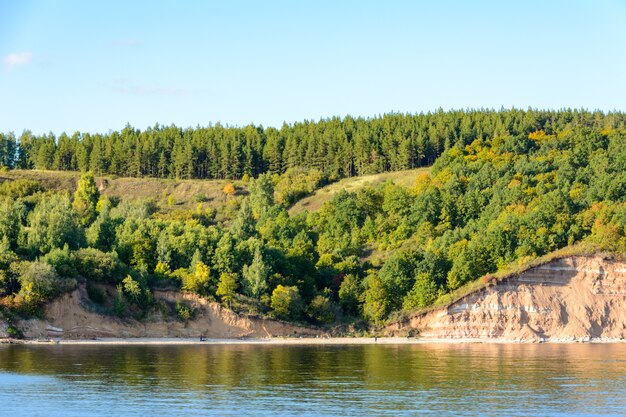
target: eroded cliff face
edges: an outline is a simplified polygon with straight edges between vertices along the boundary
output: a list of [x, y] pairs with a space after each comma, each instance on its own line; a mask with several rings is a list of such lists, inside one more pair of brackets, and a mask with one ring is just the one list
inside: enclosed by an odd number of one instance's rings
[[154, 338], [195, 338], [201, 336], [209, 338], [228, 338], [286, 336], [313, 336], [320, 333], [316, 330], [293, 325], [282, 322], [241, 315], [222, 307], [218, 304], [190, 294], [184, 294], [173, 291], [155, 291], [155, 300], [171, 304], [183, 300], [193, 305], [196, 311], [194, 319], [185, 322], [157, 314], [143, 321], [129, 320], [121, 320], [114, 317], [99, 314], [89, 308], [89, 303], [85, 289], [81, 287], [71, 293], [66, 294], [45, 306], [44, 315], [45, 319], [24, 320], [16, 323], [26, 338], [53, 338], [76, 339], [99, 338], [135, 338], [139, 337]]
[[626, 263], [595, 257], [570, 257], [553, 261], [499, 281], [494, 281], [486, 287], [464, 297], [446, 308], [417, 315], [407, 320], [388, 326], [386, 330], [389, 335], [403, 335], [416, 330], [420, 337], [443, 339], [498, 339], [516, 341], [562, 341], [621, 340], [626, 338]]
[[6, 338], [9, 337], [8, 332], [8, 324], [4, 319], [2, 315], [0, 313], [0, 339]]

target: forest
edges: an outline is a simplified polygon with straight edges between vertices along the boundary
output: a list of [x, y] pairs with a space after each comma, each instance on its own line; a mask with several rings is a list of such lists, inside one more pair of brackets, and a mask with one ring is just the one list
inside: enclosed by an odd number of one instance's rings
[[[344, 323], [381, 324], [396, 314], [425, 308], [477, 279], [576, 243], [618, 255], [626, 253], [626, 123], [624, 114], [572, 110], [546, 111], [530, 110], [482, 110], [439, 112], [419, 115], [389, 114], [369, 119], [347, 117], [285, 125], [280, 129], [251, 126], [240, 128], [218, 126], [190, 129], [157, 126], [141, 131], [129, 127], [107, 134], [41, 135], [7, 133], [0, 136], [0, 165], [5, 169], [67, 170], [84, 172], [75, 191], [50, 191], [34, 180], [3, 181], [0, 185], [0, 306], [11, 314], [36, 315], [44, 302], [84, 284], [92, 301], [108, 314], [140, 319], [158, 307], [151, 295], [155, 288], [176, 288], [216, 300], [235, 310], [321, 325]], [[99, 192], [95, 178], [103, 174], [138, 177], [235, 179], [224, 188], [228, 208], [217, 213], [203, 209], [200, 195], [197, 210], [160, 211], [152, 200], [109, 199]], [[345, 177], [430, 166], [409, 188], [392, 182], [365, 186], [354, 192], [338, 192], [318, 210], [290, 215], [287, 210], [293, 202], [324, 184]], [[193, 316], [192, 305], [176, 305], [176, 315], [183, 321]], [[247, 193], [235, 193], [238, 182], [246, 185]]]

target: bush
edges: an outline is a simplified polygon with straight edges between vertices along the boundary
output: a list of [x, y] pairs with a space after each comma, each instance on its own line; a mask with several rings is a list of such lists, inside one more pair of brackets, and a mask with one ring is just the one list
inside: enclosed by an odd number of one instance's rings
[[62, 249], [56, 248], [52, 250], [39, 260], [52, 266], [60, 276], [74, 278], [78, 275], [76, 255], [70, 251], [68, 245], [65, 245]]
[[195, 309], [190, 305], [186, 303], [179, 301], [178, 301], [175, 308], [178, 318], [184, 321], [187, 321], [191, 319], [195, 316]]
[[296, 319], [302, 314], [302, 302], [297, 286], [288, 286], [278, 285], [274, 290], [271, 297], [271, 303], [270, 305], [276, 317], [286, 319]]
[[99, 282], [116, 283], [120, 282], [125, 271], [124, 266], [114, 253], [106, 253], [94, 248], [79, 249], [76, 253], [76, 268], [78, 273], [87, 279]]
[[309, 317], [315, 321], [321, 323], [330, 323], [335, 321], [336, 316], [333, 310], [331, 300], [327, 297], [320, 295], [318, 295], [311, 301], [306, 310]]
[[206, 296], [210, 295], [212, 293], [211, 288], [211, 272], [209, 267], [202, 262], [196, 262], [193, 272], [182, 274], [182, 289], [188, 291], [201, 295]]
[[88, 282], [87, 285], [87, 294], [90, 300], [98, 304], [103, 304], [106, 300], [106, 296], [104, 290], [90, 282]]
[[38, 181], [25, 179], [19, 179], [12, 181], [6, 181], [0, 184], [0, 195], [5, 195], [14, 199], [26, 197], [36, 193], [42, 191], [42, 187]]
[[195, 202], [200, 203], [209, 201], [209, 198], [203, 193], [198, 193], [200, 194], [196, 194], [193, 199], [194, 201]]
[[123, 294], [123, 288], [121, 284], [116, 287], [116, 294], [113, 301], [113, 313], [117, 316], [121, 318], [125, 317], [127, 312], [126, 303]]
[[23, 299], [26, 304], [33, 306], [37, 305], [54, 297], [62, 292], [74, 286], [75, 282], [62, 281], [52, 266], [46, 263], [38, 262], [25, 262], [22, 266], [22, 271], [19, 277], [20, 289], [19, 294]]

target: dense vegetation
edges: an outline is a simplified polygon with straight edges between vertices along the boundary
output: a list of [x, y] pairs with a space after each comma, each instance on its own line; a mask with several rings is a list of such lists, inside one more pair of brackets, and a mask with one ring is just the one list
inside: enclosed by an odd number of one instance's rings
[[321, 172], [324, 177], [337, 178], [408, 169], [432, 164], [443, 151], [455, 146], [465, 146], [477, 139], [487, 139], [508, 134], [514, 137], [541, 130], [551, 133], [562, 131], [568, 127], [585, 126], [597, 129], [624, 127], [625, 114], [570, 110], [564, 111], [511, 110], [499, 111], [473, 110], [429, 113], [416, 115], [390, 114], [369, 119], [348, 117], [283, 125], [280, 129], [252, 125], [241, 128], [216, 126], [182, 129], [175, 126], [157, 126], [141, 131], [129, 126], [120, 131], [107, 134], [90, 134], [86, 133], [62, 134], [57, 138], [52, 134], [37, 136], [27, 131], [17, 137], [11, 133], [0, 136], [0, 164], [11, 168], [82, 171], [131, 177], [198, 178], [238, 179], [244, 176], [255, 177], [262, 173], [282, 174], [290, 168], [313, 168]]
[[[140, 316], [156, 306], [150, 292], [157, 287], [175, 287], [220, 300], [229, 307], [269, 313], [281, 318], [322, 323], [360, 319], [380, 323], [395, 311], [423, 308], [461, 286], [484, 275], [581, 241], [615, 252], [626, 253], [626, 132], [623, 115], [568, 111], [556, 112], [521, 111], [444, 113], [423, 116], [390, 115], [370, 120], [339, 119], [288, 126], [280, 130], [213, 128], [181, 131], [175, 128], [155, 129], [140, 133], [130, 129], [104, 136], [80, 135], [73, 139], [29, 138], [29, 152], [17, 151], [24, 146], [5, 135], [3, 141], [15, 159], [3, 158], [6, 168], [37, 166], [39, 141], [50, 140], [49, 161], [61, 161], [62, 140], [72, 140], [78, 150], [96, 137], [103, 148], [118, 142], [152, 143], [152, 156], [173, 150], [158, 142], [141, 142], [166, 137], [191, 149], [189, 164], [196, 166], [200, 144], [240, 143], [245, 150], [246, 132], [256, 132], [260, 141], [259, 165], [250, 172], [245, 163], [233, 172], [202, 170], [202, 176], [234, 176], [249, 174], [248, 195], [238, 195], [225, 187], [231, 214], [218, 219], [203, 209], [160, 213], [150, 201], [110, 200], [100, 196], [92, 173], [84, 174], [74, 194], [44, 192], [36, 181], [4, 182], [0, 187], [0, 297], [5, 308], [32, 313], [44, 301], [85, 281], [92, 300], [113, 314]], [[318, 175], [338, 176], [410, 167], [392, 161], [414, 134], [423, 143], [441, 143], [430, 155], [413, 160], [415, 166], [439, 155], [430, 172], [422, 173], [413, 187], [403, 187], [390, 182], [349, 192], [339, 192], [318, 211], [289, 216], [279, 198], [279, 188], [319, 180]], [[378, 166], [372, 159], [363, 166], [359, 154], [364, 144], [355, 140], [366, 130], [373, 133], [366, 142], [377, 149]], [[279, 165], [272, 165], [268, 146], [277, 137], [285, 138]], [[153, 174], [178, 175], [178, 166], [168, 159], [166, 171], [132, 171], [137, 175]], [[345, 165], [328, 147], [347, 145]], [[287, 142], [301, 141], [288, 147], [302, 153], [290, 163]], [[185, 320], [194, 314], [186, 305], [175, 310]], [[104, 169], [89, 165], [45, 166], [59, 168]], [[111, 150], [118, 160], [137, 153]], [[187, 175], [199, 175], [194, 167]]]

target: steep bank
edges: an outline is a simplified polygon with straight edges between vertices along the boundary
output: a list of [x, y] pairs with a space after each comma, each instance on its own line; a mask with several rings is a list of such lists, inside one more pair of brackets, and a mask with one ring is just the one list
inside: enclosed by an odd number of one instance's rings
[[23, 320], [16, 323], [26, 338], [46, 338], [50, 337], [68, 339], [111, 338], [194, 338], [201, 336], [212, 338], [238, 338], [247, 337], [254, 338], [274, 336], [314, 336], [320, 333], [316, 330], [278, 321], [238, 314], [219, 305], [196, 296], [172, 291], [156, 291], [154, 295], [157, 302], [172, 304], [183, 300], [193, 305], [196, 312], [193, 320], [184, 321], [156, 314], [142, 321], [132, 320], [123, 320], [110, 316], [99, 314], [92, 308], [84, 288], [81, 287], [71, 293], [66, 294], [50, 303], [44, 309], [44, 319], [35, 319]]
[[0, 312], [0, 339], [7, 338], [9, 337], [8, 332], [8, 324]]
[[403, 321], [387, 326], [386, 333], [390, 335], [402, 335], [410, 333], [418, 333], [420, 337], [444, 339], [495, 339], [525, 341], [557, 341], [620, 340], [626, 338], [626, 263], [597, 257], [569, 257], [552, 261], [498, 281], [493, 281], [485, 287], [460, 299], [447, 307], [416, 315]]

